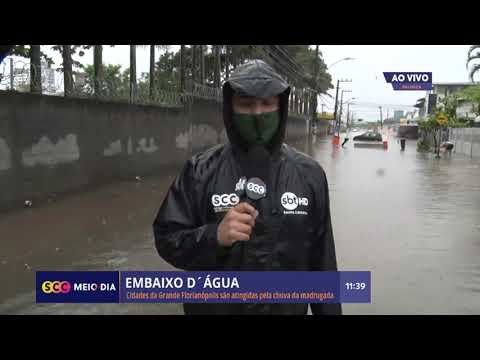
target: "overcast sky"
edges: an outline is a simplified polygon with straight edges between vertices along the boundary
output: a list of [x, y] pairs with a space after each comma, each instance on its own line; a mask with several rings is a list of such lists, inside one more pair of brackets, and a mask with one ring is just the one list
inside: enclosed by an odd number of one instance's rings
[[[337, 79], [351, 79], [352, 83], [341, 83], [340, 88], [351, 90], [353, 92], [344, 94], [344, 98], [354, 97], [359, 99], [352, 101], [358, 104], [350, 107], [358, 117], [362, 117], [368, 120], [376, 120], [379, 116], [379, 106], [383, 105], [383, 117], [386, 118], [386, 111], [389, 110], [389, 117], [393, 116], [393, 110], [414, 110], [402, 107], [402, 105], [414, 105], [417, 99], [425, 96], [425, 91], [393, 91], [391, 84], [386, 83], [383, 72], [432, 72], [433, 82], [469, 82], [468, 72], [465, 66], [469, 45], [330, 45], [321, 45], [320, 48], [327, 66], [345, 57], [352, 57], [356, 60], [342, 61], [331, 67], [329, 71], [332, 75], [335, 86]], [[323, 99], [329, 110], [333, 110], [334, 101], [325, 96]], [[330, 94], [335, 97], [335, 90], [330, 90]]]
[[[342, 61], [332, 66], [328, 71], [332, 74], [334, 86], [338, 79], [351, 79], [352, 83], [341, 83], [339, 88], [353, 91], [344, 94], [344, 101], [352, 97], [356, 98], [350, 108], [355, 112], [357, 118], [362, 118], [373, 121], [379, 118], [379, 106], [383, 106], [383, 117], [392, 117], [395, 109], [410, 111], [418, 98], [425, 96], [425, 91], [393, 91], [391, 84], [387, 84], [383, 76], [383, 72], [432, 72], [433, 82], [469, 82], [468, 73], [465, 64], [469, 45], [319, 45], [325, 62], [328, 66], [345, 57], [353, 57], [355, 60]], [[106, 64], [120, 64], [125, 70], [129, 65], [129, 45], [118, 45], [112, 48], [108, 46], [104, 46], [103, 59]], [[137, 48], [137, 69], [138, 75], [149, 70], [149, 48]], [[333, 112], [334, 99], [323, 95], [321, 100], [325, 105], [325, 111]], [[41, 48], [52, 56], [56, 64], [61, 63], [61, 58], [58, 52], [50, 51], [51, 45], [46, 45]], [[74, 56], [83, 63], [93, 64], [93, 50], [88, 50], [83, 58]], [[180, 45], [173, 45], [171, 50], [176, 50]], [[335, 89], [328, 92], [334, 97]]]

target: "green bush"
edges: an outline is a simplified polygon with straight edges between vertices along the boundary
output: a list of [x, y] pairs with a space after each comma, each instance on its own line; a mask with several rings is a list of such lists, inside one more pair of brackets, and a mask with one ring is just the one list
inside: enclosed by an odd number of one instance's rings
[[417, 151], [420, 152], [429, 152], [431, 148], [431, 147], [430, 143], [426, 140], [422, 138], [418, 140], [417, 145]]

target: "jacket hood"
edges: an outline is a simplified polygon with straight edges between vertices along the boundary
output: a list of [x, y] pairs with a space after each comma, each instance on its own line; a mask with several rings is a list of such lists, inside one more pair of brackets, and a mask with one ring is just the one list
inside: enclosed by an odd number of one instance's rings
[[247, 96], [264, 98], [279, 95], [280, 99], [279, 105], [280, 119], [279, 128], [267, 146], [270, 153], [278, 152], [284, 140], [287, 120], [288, 116], [288, 100], [290, 92], [290, 87], [282, 77], [269, 65], [261, 60], [252, 60], [236, 68], [229, 79], [223, 84], [223, 118], [228, 138], [234, 150], [239, 150], [247, 151], [248, 149], [233, 125], [233, 113], [232, 98], [233, 94], [241, 96]]

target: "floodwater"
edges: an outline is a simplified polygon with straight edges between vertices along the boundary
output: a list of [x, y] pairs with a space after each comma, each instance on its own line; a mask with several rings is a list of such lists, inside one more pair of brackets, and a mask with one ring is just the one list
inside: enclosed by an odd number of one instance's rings
[[[417, 154], [415, 141], [407, 141], [406, 151], [400, 152], [400, 145], [391, 138], [388, 150], [380, 148], [356, 148], [349, 141], [344, 148], [332, 146], [330, 138], [316, 137], [293, 145], [298, 149], [313, 156], [325, 169], [329, 183], [332, 218], [339, 270], [372, 271], [372, 302], [368, 304], [343, 304], [344, 314], [480, 314], [480, 161], [458, 153], [436, 159], [430, 154]], [[36, 270], [175, 270], [160, 258], [155, 250], [151, 225], [165, 193], [175, 174], [171, 173], [108, 185], [93, 191], [74, 194], [13, 212], [0, 214], [0, 314], [184, 314], [180, 304], [35, 304], [34, 282]]]

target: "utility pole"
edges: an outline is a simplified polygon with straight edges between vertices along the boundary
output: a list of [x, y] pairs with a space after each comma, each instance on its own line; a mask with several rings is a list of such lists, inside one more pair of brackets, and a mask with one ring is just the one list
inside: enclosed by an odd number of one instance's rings
[[340, 126], [341, 126], [343, 111], [343, 98], [344, 90], [342, 90], [340, 103], [340, 107], [339, 122]]
[[350, 103], [348, 103], [347, 106], [347, 120], [346, 125], [348, 131], [349, 125], [350, 112], [349, 109]]
[[383, 123], [382, 110], [382, 106], [379, 106], [380, 112], [380, 128], [383, 128]]
[[336, 122], [337, 120], [337, 111], [338, 101], [338, 97], [339, 87], [340, 79], [338, 79], [337, 81], [336, 94], [335, 99], [334, 114], [334, 118]]
[[[341, 125], [342, 118], [343, 112], [343, 96], [344, 92], [351, 92], [351, 90], [342, 90], [341, 96], [340, 109], [339, 124]], [[339, 127], [340, 129], [340, 126]]]
[[[339, 135], [340, 129], [340, 125], [341, 119], [338, 118], [338, 98], [339, 86], [340, 82], [351, 82], [351, 80], [344, 80], [338, 79], [337, 82], [337, 87], [336, 92], [335, 103], [334, 114], [335, 126], [338, 131], [338, 135], [335, 134], [335, 130], [334, 132], [334, 136], [340, 136]], [[335, 137], [334, 138], [334, 144], [335, 142]]]

